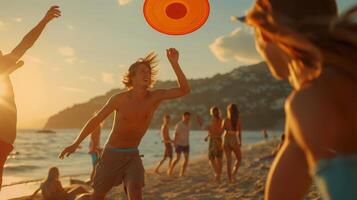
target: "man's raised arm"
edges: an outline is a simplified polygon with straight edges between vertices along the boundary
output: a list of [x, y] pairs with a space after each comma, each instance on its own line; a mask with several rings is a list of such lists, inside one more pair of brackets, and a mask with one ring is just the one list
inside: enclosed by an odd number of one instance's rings
[[11, 53], [5, 55], [4, 56], [0, 50], [0, 80], [7, 77], [9, 75], [14, 71], [20, 67], [23, 66], [24, 62], [19, 60], [25, 53], [28, 49], [32, 47], [41, 34], [48, 22], [55, 18], [59, 17], [60, 15], [59, 7], [57, 6], [52, 6], [45, 16], [39, 23], [36, 27], [31, 30], [23, 39], [12, 51]]
[[19, 44], [19, 45], [15, 47], [11, 53], [12, 56], [14, 56], [14, 59], [19, 60], [25, 53], [29, 48], [31, 48], [38, 39], [41, 34], [48, 23], [55, 18], [61, 17], [61, 13], [59, 9], [59, 6], [52, 6], [48, 11], [42, 20], [25, 36]]
[[179, 87], [165, 90], [158, 90], [157, 93], [161, 101], [162, 100], [177, 98], [183, 96], [187, 94], [191, 91], [191, 89], [186, 77], [182, 71], [178, 61], [179, 59], [179, 53], [176, 49], [172, 48], [166, 50], [167, 56], [168, 59], [177, 77]]

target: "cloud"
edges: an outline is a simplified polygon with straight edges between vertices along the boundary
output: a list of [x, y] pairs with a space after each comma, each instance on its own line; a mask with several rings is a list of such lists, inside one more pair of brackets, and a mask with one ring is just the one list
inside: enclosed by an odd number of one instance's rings
[[67, 25], [67, 29], [71, 30], [75, 30], [75, 27], [72, 25]]
[[63, 46], [58, 48], [58, 52], [62, 55], [66, 57], [65, 59], [65, 63], [66, 62], [70, 64], [78, 63], [83, 64], [87, 63], [87, 61], [82, 59], [80, 59], [76, 57], [76, 53], [74, 49], [75, 48], [73, 48], [69, 46]]
[[23, 19], [19, 17], [18, 18], [14, 18], [10, 19], [3, 21], [5, 20], [0, 20], [0, 30], [4, 30], [8, 24], [12, 24], [10, 23], [15, 22], [19, 23], [22, 22]]
[[104, 83], [113, 84], [115, 83], [114, 76], [112, 73], [103, 72], [102, 75], [102, 80]]
[[25, 55], [23, 61], [24, 59], [25, 64], [28, 65], [32, 66], [33, 65], [40, 65], [44, 63], [44, 61], [37, 57], [29, 55]]
[[235, 60], [239, 62], [248, 63], [246, 64], [256, 63], [262, 61], [262, 59], [256, 50], [254, 37], [252, 33], [246, 29], [237, 28], [228, 35], [219, 37], [209, 46], [214, 55], [222, 62], [226, 62], [230, 60]]
[[74, 57], [75, 55], [75, 51], [72, 47], [68, 46], [63, 46], [58, 48], [58, 52], [62, 55], [68, 57]]
[[6, 23], [0, 20], [0, 30], [3, 30], [4, 29], [6, 24], [4, 24]]
[[132, 0], [118, 0], [118, 3], [120, 6], [124, 6], [132, 2]]
[[95, 82], [98, 81], [94, 78], [89, 76], [80, 76], [80, 80], [83, 80], [91, 82]]
[[88, 93], [86, 92], [88, 91], [84, 90], [77, 88], [65, 86], [61, 86], [60, 89], [65, 91], [79, 93]]
[[53, 72], [57, 72], [61, 69], [58, 67], [54, 67], [50, 68]]
[[80, 59], [77, 61], [81, 64], [83, 64], [87, 63], [87, 61], [82, 59]]
[[58, 72], [60, 69], [59, 67], [55, 66], [47, 66], [48, 64], [48, 62], [46, 62], [43, 60], [35, 56], [31, 55], [24, 55], [23, 60], [25, 63], [26, 68], [31, 67], [40, 67], [44, 65], [46, 65], [46, 69], [48, 69], [54, 72]]
[[74, 64], [75, 63], [77, 59], [74, 57], [68, 57], [70, 58], [66, 58], [65, 61], [70, 64]]
[[23, 19], [20, 17], [16, 17], [18, 18], [13, 18], [13, 22], [14, 21], [19, 23], [22, 22]]

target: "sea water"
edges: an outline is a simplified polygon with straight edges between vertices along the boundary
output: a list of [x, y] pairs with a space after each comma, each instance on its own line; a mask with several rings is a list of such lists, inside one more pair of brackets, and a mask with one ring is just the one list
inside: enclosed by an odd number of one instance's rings
[[[89, 137], [81, 143], [81, 147], [73, 154], [63, 160], [58, 159], [59, 153], [67, 146], [71, 144], [80, 132], [80, 129], [61, 129], [52, 134], [50, 133], [37, 133], [33, 130], [19, 130], [16, 141], [14, 145], [14, 149], [8, 158], [5, 167], [3, 181], [4, 186], [0, 194], [0, 200], [31, 194], [37, 188], [40, 180], [46, 177], [50, 167], [55, 166], [59, 168], [60, 172], [61, 180], [64, 185], [68, 184], [68, 177], [73, 177], [80, 175], [86, 178], [92, 169], [91, 159], [88, 152]], [[161, 141], [159, 130], [149, 130], [144, 137], [139, 147], [140, 153], [144, 155], [142, 159], [145, 167], [148, 168], [153, 166], [162, 158], [164, 147]], [[207, 131], [196, 131], [194, 130], [190, 132], [190, 152], [191, 158], [197, 156], [206, 155], [208, 150], [208, 143], [203, 140], [207, 135]], [[261, 131], [243, 131], [242, 138], [243, 142], [243, 146], [253, 144], [264, 140]], [[105, 144], [110, 131], [109, 129], [103, 129], [101, 136], [101, 146]], [[277, 138], [281, 133], [281, 131], [269, 131], [270, 138]], [[171, 129], [170, 134], [172, 138], [173, 131]]]

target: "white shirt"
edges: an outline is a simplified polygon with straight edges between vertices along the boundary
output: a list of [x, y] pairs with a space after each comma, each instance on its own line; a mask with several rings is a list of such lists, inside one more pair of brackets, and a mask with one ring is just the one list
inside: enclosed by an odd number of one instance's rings
[[175, 140], [175, 144], [179, 146], [188, 146], [189, 144], [189, 136], [190, 126], [181, 121], [177, 123], [175, 127], [174, 136]]

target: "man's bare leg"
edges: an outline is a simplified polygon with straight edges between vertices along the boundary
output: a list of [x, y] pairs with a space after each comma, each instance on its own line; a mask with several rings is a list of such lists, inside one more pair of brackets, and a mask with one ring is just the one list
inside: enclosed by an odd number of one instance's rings
[[137, 182], [132, 182], [127, 184], [127, 191], [128, 199], [131, 200], [141, 200], [143, 199], [142, 194], [142, 184]]
[[155, 173], [159, 173], [159, 169], [166, 159], [168, 157], [164, 156], [163, 158], [158, 164], [155, 170]]
[[171, 156], [169, 159], [168, 169], [171, 167], [173, 159]]
[[217, 171], [215, 172], [217, 173], [216, 180], [214, 180], [218, 183], [220, 183], [221, 176], [222, 170], [222, 158], [215, 158], [216, 163], [216, 167]]
[[217, 168], [215, 160], [215, 158], [210, 158], [209, 161], [209, 163], [211, 167], [214, 172], [214, 181], [216, 179], [217, 175]]
[[168, 175], [170, 175], [171, 176], [173, 172], [173, 170], [176, 165], [180, 160], [181, 154], [180, 153], [176, 153], [176, 158], [172, 164], [169, 170], [168, 171]]
[[180, 177], [184, 176], [188, 163], [189, 159], [189, 154], [188, 153], [184, 153], [184, 160], [182, 166], [181, 165]]

